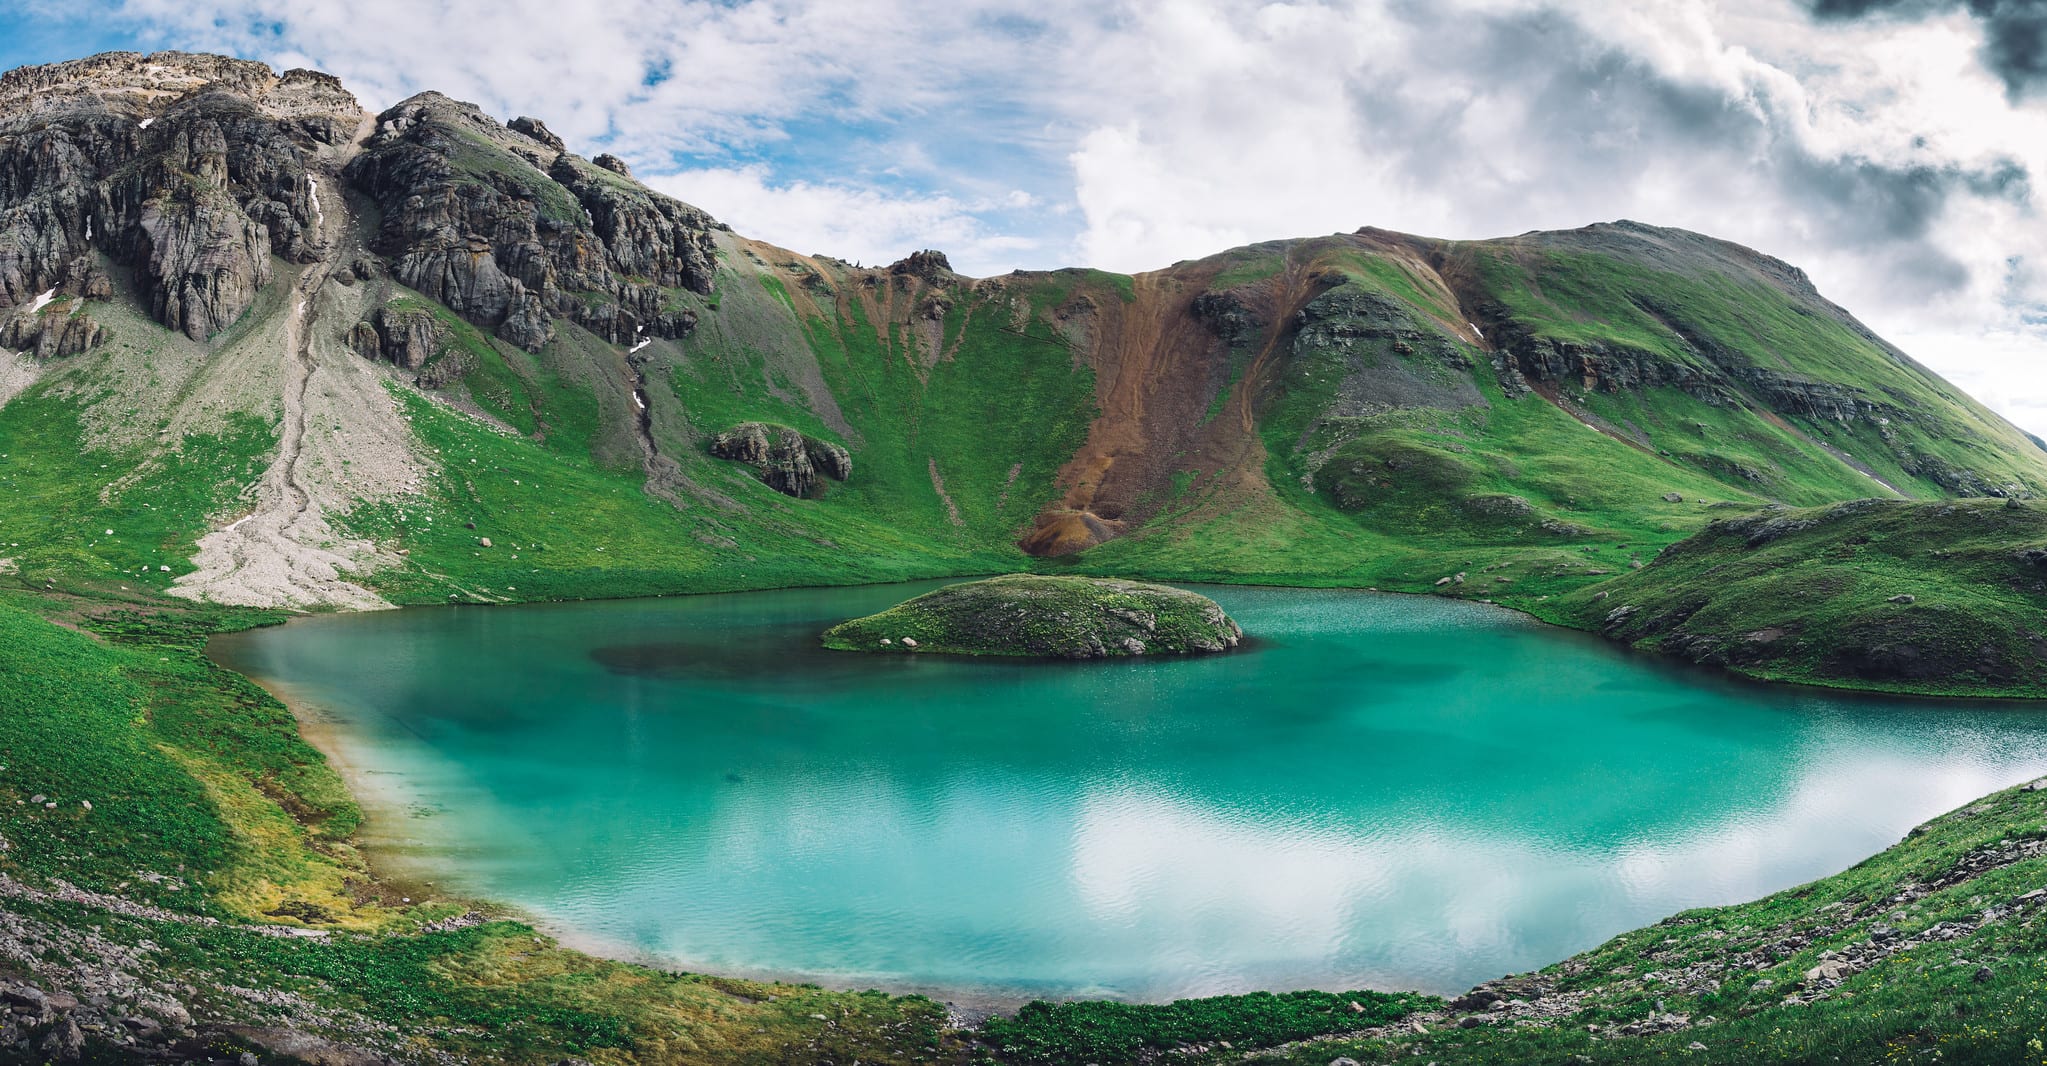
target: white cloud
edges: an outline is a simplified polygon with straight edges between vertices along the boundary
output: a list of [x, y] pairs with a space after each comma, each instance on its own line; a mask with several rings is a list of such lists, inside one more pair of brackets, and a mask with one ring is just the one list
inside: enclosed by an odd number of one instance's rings
[[645, 177], [647, 185], [707, 210], [739, 232], [806, 254], [825, 254], [869, 264], [888, 263], [921, 248], [936, 247], [947, 251], [954, 268], [973, 275], [1008, 270], [1007, 263], [1035, 251], [1031, 238], [991, 233], [976, 213], [989, 205], [959, 202], [947, 196], [913, 197], [869, 187], [799, 181], [776, 184], [765, 165], [734, 168], [706, 168]]

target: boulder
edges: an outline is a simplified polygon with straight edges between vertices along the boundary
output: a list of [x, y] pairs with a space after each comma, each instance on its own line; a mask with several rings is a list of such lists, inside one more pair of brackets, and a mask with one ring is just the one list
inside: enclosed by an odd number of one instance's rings
[[745, 422], [713, 438], [709, 447], [711, 455], [754, 467], [762, 481], [777, 491], [795, 498], [809, 498], [822, 494], [825, 479], [845, 482], [852, 474], [851, 455], [839, 445], [805, 435], [789, 427], [767, 423]]

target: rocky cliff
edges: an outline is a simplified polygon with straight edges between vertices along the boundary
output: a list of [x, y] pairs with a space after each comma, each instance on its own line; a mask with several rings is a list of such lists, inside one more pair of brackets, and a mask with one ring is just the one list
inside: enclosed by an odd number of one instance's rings
[[240, 318], [272, 275], [272, 256], [294, 263], [311, 261], [308, 232], [319, 214], [306, 161], [311, 148], [347, 141], [363, 117], [353, 98], [328, 75], [303, 70], [277, 75], [264, 65], [206, 56], [117, 53], [65, 64], [17, 70], [0, 77], [0, 306], [28, 304], [45, 291], [100, 299], [113, 295], [108, 266], [131, 273], [137, 295], [155, 320], [201, 341]]
[[376, 132], [348, 171], [349, 180], [383, 207], [384, 219], [373, 246], [391, 260], [394, 278], [530, 352], [554, 337], [556, 319], [567, 318], [612, 343], [631, 344], [643, 337], [680, 338], [694, 326], [697, 317], [674, 298], [678, 292], [708, 293], [713, 286], [713, 221], [700, 211], [645, 189], [628, 176], [575, 157], [537, 119], [516, 120], [517, 128], [501, 125], [470, 105], [427, 92], [378, 115]]

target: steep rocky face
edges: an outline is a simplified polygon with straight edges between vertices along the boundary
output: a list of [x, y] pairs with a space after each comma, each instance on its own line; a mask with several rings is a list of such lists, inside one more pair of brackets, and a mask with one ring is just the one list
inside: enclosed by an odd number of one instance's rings
[[204, 56], [118, 53], [65, 64], [19, 69], [0, 77], [0, 306], [25, 303], [50, 290], [95, 298], [110, 294], [102, 260], [130, 269], [149, 313], [165, 325], [202, 341], [238, 319], [271, 276], [271, 255], [298, 263], [312, 260], [311, 234], [318, 212], [306, 160], [313, 146], [346, 142], [362, 116], [353, 99], [330, 76], [301, 70], [278, 76], [261, 64]]
[[569, 318], [616, 344], [645, 336], [676, 338], [688, 333], [697, 320], [677, 294], [710, 292], [714, 270], [713, 221], [702, 212], [639, 186], [628, 175], [571, 156], [541, 121], [521, 118], [504, 127], [471, 106], [428, 92], [380, 114], [376, 133], [348, 170], [349, 181], [378, 201], [386, 213], [375, 247], [393, 261], [395, 278], [525, 349], [537, 350], [554, 337], [556, 318]]
[[806, 498], [822, 494], [823, 478], [845, 482], [851, 475], [851, 458], [844, 448], [830, 442], [807, 436], [792, 428], [764, 423], [744, 423], [714, 437], [710, 445], [711, 455], [754, 467], [763, 482], [777, 491], [793, 497]]
[[386, 305], [375, 309], [368, 318], [356, 324], [350, 334], [350, 345], [365, 358], [388, 361], [404, 369], [419, 372], [447, 343], [447, 329], [431, 311], [424, 308]]
[[78, 311], [73, 313], [19, 314], [0, 324], [0, 349], [26, 351], [42, 361], [80, 354], [98, 345], [104, 336], [104, 330], [88, 313]]

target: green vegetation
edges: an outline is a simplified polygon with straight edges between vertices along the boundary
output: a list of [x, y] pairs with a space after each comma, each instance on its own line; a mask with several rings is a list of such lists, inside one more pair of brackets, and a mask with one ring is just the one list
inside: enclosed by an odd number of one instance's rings
[[1074, 659], [1222, 651], [1237, 644], [1243, 633], [1215, 602], [1198, 594], [1165, 586], [1099, 578], [1015, 574], [950, 585], [873, 615], [836, 625], [822, 634], [825, 647], [837, 650], [1028, 656]]
[[1767, 679], [1946, 695], [2047, 695], [2047, 660], [2041, 621], [2047, 605], [2047, 513], [2037, 502], [1998, 501], [1917, 502], [1866, 500], [1807, 510], [1773, 509], [1716, 520], [1701, 532], [1660, 552], [1645, 568], [1544, 605], [1537, 612], [1633, 644]]
[[1146, 1061], [1159, 1054], [1202, 1045], [1229, 1045], [1249, 1049], [1269, 1047], [1303, 1039], [1383, 1025], [1442, 1002], [1433, 997], [1363, 991], [1336, 993], [1306, 991], [1279, 994], [1265, 993], [1183, 1000], [1160, 1005], [1089, 1002], [1028, 1004], [1011, 1017], [990, 1018], [980, 1033], [1005, 1062], [1051, 1066], [1085, 1062], [1113, 1066]]
[[2047, 1020], [2047, 914], [2037, 890], [2047, 869], [2047, 793], [2028, 786], [1995, 794], [1916, 829], [1904, 842], [1841, 874], [1743, 905], [1685, 912], [1534, 973], [1484, 985], [1442, 1014], [1416, 1016], [1425, 1033], [1398, 1026], [1372, 1038], [1319, 1042], [1291, 1049], [1277, 1060], [1299, 1066], [1323, 1066], [1339, 1055], [1362, 1061], [1435, 1061], [1441, 1066], [1520, 1063], [1866, 1063], [1896, 1061], [1999, 1064], [2042, 1061]]
[[[727, 242], [714, 298], [671, 289], [663, 306], [701, 317], [692, 335], [627, 354], [565, 321], [542, 353], [520, 352], [431, 302], [400, 294], [394, 306], [433, 313], [451, 340], [426, 368], [450, 383], [439, 396], [387, 383], [424, 469], [418, 489], [326, 515], [336, 535], [371, 539], [400, 561], [360, 579], [394, 603], [533, 601], [1043, 571], [948, 589], [830, 631], [829, 647], [1034, 655], [1158, 653], [1232, 644], [1235, 627], [1203, 598], [1085, 575], [1386, 588], [1494, 600], [1642, 647], [1773, 679], [1944, 694], [2046, 696], [2047, 523], [2038, 505], [1956, 497], [2047, 490], [2047, 458], [2035, 444], [1864, 332], [1782, 269], [1688, 235], [1607, 228], [1478, 244], [1419, 242], [1397, 255], [1363, 237], [1266, 244], [1142, 279], [1083, 270], [939, 284], [831, 265], [809, 278]], [[138, 981], [288, 992], [315, 1028], [387, 1050], [516, 1061], [1107, 1063], [1225, 1060], [1270, 1047], [1282, 1061], [1542, 1062], [1927, 1060], [2005, 1062], [2039, 1059], [2046, 947], [2035, 889], [2047, 873], [2047, 792], [2000, 793], [1840, 876], [1741, 907], [1692, 912], [1489, 992], [1507, 1006], [1370, 993], [1232, 996], [1162, 1005], [1035, 1004], [976, 1031], [945, 1031], [942, 1009], [925, 999], [670, 974], [588, 958], [424, 886], [382, 881], [356, 850], [361, 811], [280, 702], [203, 657], [206, 636], [283, 617], [163, 599], [208, 528], [234, 520], [277, 448], [276, 396], [251, 397], [205, 375], [210, 357], [254, 339], [289, 300], [283, 279], [207, 352], [123, 320], [117, 345], [64, 362], [0, 411], [0, 802], [8, 917], [32, 924], [56, 964], [130, 949]], [[785, 425], [849, 449], [853, 476], [819, 499], [790, 500], [704, 450], [711, 434], [749, 420]], [[455, 173], [526, 197], [556, 222], [582, 217], [563, 187], [483, 138], [458, 136]], [[1089, 496], [1121, 535], [1070, 559], [1032, 559], [1015, 547], [1041, 512]], [[1179, 317], [1203, 287], [1242, 298], [1226, 327]], [[1474, 346], [1466, 315], [1483, 315], [1491, 347]], [[219, 1010], [263, 1013], [230, 995]]]

